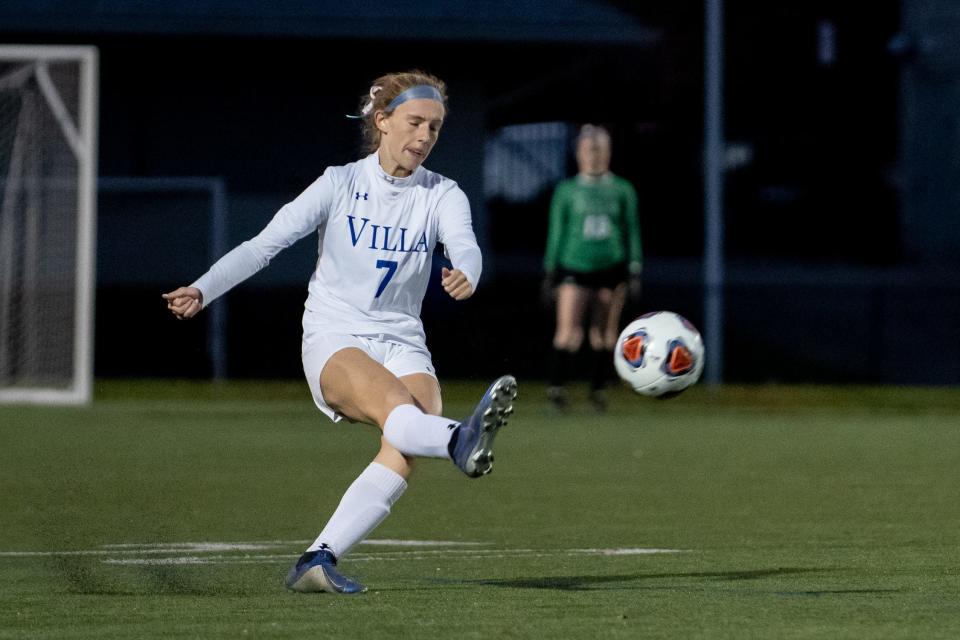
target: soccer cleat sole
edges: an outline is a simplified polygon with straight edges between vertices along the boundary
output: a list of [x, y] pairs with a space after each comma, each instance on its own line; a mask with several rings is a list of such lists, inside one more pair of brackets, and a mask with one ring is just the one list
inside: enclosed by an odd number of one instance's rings
[[338, 585], [332, 581], [322, 566], [314, 566], [304, 572], [292, 581], [290, 575], [285, 583], [288, 589], [301, 593], [318, 593], [323, 592], [350, 595], [366, 592], [366, 587], [352, 581], [345, 585]]
[[483, 413], [481, 427], [482, 432], [476, 448], [469, 458], [473, 465], [472, 477], [479, 477], [490, 473], [494, 459], [492, 448], [495, 437], [500, 428], [506, 425], [510, 416], [513, 412], [513, 402], [517, 395], [517, 383], [514, 377], [508, 375], [500, 378], [493, 383], [487, 393], [492, 396], [491, 404]]

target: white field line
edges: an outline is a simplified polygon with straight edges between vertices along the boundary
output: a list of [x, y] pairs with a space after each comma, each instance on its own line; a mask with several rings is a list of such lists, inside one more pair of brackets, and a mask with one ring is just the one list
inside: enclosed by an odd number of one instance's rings
[[[372, 554], [360, 553], [349, 555], [349, 562], [384, 561], [432, 561], [448, 559], [548, 558], [555, 557], [651, 555], [682, 553], [681, 549], [631, 548], [629, 549], [584, 549], [552, 550], [516, 549], [464, 551], [455, 553], [441, 551], [431, 552], [412, 552]], [[103, 564], [120, 565], [192, 565], [247, 564], [272, 564], [292, 559], [289, 554], [279, 555], [212, 556], [182, 556], [166, 558], [116, 558], [103, 560]]]
[[475, 546], [487, 546], [491, 543], [462, 541], [464, 542], [452, 541], [418, 540], [382, 539], [368, 539], [359, 543], [365, 545], [403, 547], [446, 547]]
[[[122, 543], [101, 545], [98, 549], [85, 550], [13, 551], [0, 551], [0, 557], [104, 556], [103, 563], [114, 565], [191, 565], [275, 563], [288, 560], [310, 541], [306, 540], [235, 542]], [[361, 543], [369, 546], [400, 547], [401, 551], [360, 552], [349, 556], [349, 561], [418, 561], [452, 559], [527, 558], [585, 556], [629, 556], [680, 553], [684, 550], [640, 547], [568, 549], [478, 549], [490, 543], [424, 540], [372, 539]], [[291, 550], [284, 553], [248, 553], [281, 550]], [[230, 552], [249, 552], [230, 555], [223, 555]]]
[[[164, 549], [173, 550], [207, 548], [213, 549], [240, 550], [245, 550], [249, 548], [259, 548], [282, 547], [309, 544], [313, 540], [279, 540], [232, 542], [209, 542], [141, 543], [104, 544], [100, 548], [111, 549]], [[366, 545], [405, 547], [448, 547], [471, 546], [484, 546], [490, 543], [463, 541], [415, 540], [392, 539], [366, 539], [359, 544]]]
[[[224, 542], [131, 543], [103, 544], [98, 549], [88, 550], [7, 551], [0, 551], [0, 558], [5, 557], [79, 556], [128, 554], [132, 555], [151, 554], [195, 553], [241, 551], [263, 551], [309, 545], [313, 540], [274, 540], [272, 541]], [[364, 545], [396, 547], [460, 547], [483, 546], [489, 543], [426, 540], [369, 539], [360, 543]]]

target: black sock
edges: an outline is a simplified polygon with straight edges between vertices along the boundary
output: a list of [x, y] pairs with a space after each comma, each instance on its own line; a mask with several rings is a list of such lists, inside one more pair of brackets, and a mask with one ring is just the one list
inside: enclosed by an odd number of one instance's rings
[[606, 388], [609, 377], [609, 373], [613, 366], [613, 355], [612, 350], [600, 349], [601, 350], [591, 349], [591, 364], [590, 387], [591, 391], [599, 391]]
[[554, 348], [551, 351], [549, 365], [549, 370], [548, 385], [554, 387], [561, 387], [567, 382], [572, 361], [574, 354], [566, 350]]

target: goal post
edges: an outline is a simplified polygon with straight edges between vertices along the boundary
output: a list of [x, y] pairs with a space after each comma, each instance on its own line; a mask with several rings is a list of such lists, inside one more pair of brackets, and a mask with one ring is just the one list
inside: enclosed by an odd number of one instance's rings
[[93, 314], [95, 275], [98, 60], [96, 48], [85, 46], [0, 45], [0, 402], [84, 404], [92, 397], [93, 355]]

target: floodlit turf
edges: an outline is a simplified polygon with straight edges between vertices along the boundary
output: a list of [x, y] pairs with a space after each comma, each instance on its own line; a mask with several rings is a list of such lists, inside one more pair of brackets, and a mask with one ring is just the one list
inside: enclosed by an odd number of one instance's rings
[[[370, 593], [353, 598], [288, 593], [281, 578], [377, 448], [373, 428], [331, 424], [313, 408], [303, 384], [99, 383], [92, 408], [0, 407], [0, 638], [657, 638], [954, 638], [960, 636], [960, 390], [814, 387], [696, 388], [669, 402], [646, 399], [618, 390], [606, 415], [594, 414], [581, 399], [567, 414], [556, 413], [542, 400], [543, 387], [521, 381], [516, 415], [499, 437], [494, 474], [470, 481], [446, 461], [425, 461], [389, 519], [373, 535], [378, 544], [359, 546], [340, 568], [369, 585]], [[486, 386], [481, 383], [447, 385], [447, 415], [462, 416]], [[411, 540], [448, 542], [447, 546], [399, 546]]]

